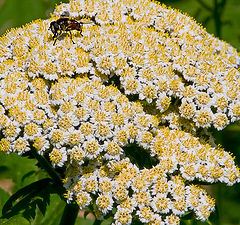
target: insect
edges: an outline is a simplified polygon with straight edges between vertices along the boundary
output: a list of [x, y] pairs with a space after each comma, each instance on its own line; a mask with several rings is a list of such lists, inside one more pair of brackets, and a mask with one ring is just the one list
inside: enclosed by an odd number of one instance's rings
[[57, 40], [65, 31], [70, 33], [70, 37], [74, 45], [74, 43], [72, 39], [72, 35], [71, 30], [75, 30], [80, 31], [80, 35], [82, 31], [82, 27], [83, 23], [73, 19], [71, 19], [67, 17], [63, 17], [55, 21], [51, 21], [49, 29], [51, 30], [54, 35], [53, 34], [53, 39], [55, 39], [53, 44], [54, 46]]

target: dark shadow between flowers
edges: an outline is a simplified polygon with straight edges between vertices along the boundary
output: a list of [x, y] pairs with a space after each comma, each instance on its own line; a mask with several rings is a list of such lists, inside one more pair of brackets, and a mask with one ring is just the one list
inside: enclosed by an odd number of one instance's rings
[[159, 162], [157, 158], [151, 157], [150, 153], [148, 152], [143, 148], [139, 146], [135, 143], [130, 144], [130, 145], [123, 147], [125, 155], [130, 159], [131, 163], [132, 163], [138, 166], [139, 169], [143, 169], [145, 168], [150, 169], [158, 164]]

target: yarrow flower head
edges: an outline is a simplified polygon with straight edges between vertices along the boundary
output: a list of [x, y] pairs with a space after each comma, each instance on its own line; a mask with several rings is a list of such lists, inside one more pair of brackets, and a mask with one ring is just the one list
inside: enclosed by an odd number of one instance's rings
[[[154, 224], [179, 224], [181, 216], [192, 210], [198, 220], [206, 220], [214, 209], [214, 201], [202, 187], [193, 184], [193, 180], [211, 183], [220, 182], [230, 185], [240, 181], [239, 168], [235, 165], [233, 156], [212, 143], [201, 136], [197, 136], [199, 128], [207, 128], [212, 126], [218, 130], [225, 128], [229, 123], [240, 119], [240, 97], [239, 93], [240, 75], [240, 56], [232, 46], [213, 37], [192, 19], [178, 11], [148, 0], [113, 0], [109, 1], [73, 0], [58, 6], [50, 19], [34, 21], [21, 28], [12, 29], [0, 38], [0, 102], [0, 127], [2, 134], [0, 142], [0, 151], [7, 153], [16, 152], [21, 155], [34, 149], [40, 154], [49, 158], [53, 166], [66, 168], [64, 185], [68, 192], [68, 201], [75, 200], [81, 210], [92, 204], [96, 206], [93, 210], [97, 218], [104, 219], [115, 207], [114, 224], [130, 224], [135, 217], [143, 223]], [[73, 30], [70, 34], [64, 33], [54, 40], [48, 25], [62, 17], [88, 21], [80, 24], [82, 31]]]

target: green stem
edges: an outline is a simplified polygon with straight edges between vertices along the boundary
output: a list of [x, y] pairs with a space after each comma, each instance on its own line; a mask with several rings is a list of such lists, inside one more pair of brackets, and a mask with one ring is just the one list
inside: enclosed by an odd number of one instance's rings
[[54, 184], [61, 185], [62, 188], [62, 184], [60, 176], [56, 173], [56, 172], [48, 161], [43, 157], [37, 153], [36, 149], [32, 147], [31, 150], [31, 152], [33, 155], [38, 161], [42, 168], [46, 169], [45, 170], [54, 181], [56, 183]]
[[221, 225], [222, 223], [222, 219], [221, 221], [223, 213], [222, 208], [222, 201], [223, 197], [222, 188], [221, 184], [218, 184], [217, 187], [217, 199], [218, 213], [218, 217], [216, 223], [216, 225]]
[[100, 225], [102, 221], [96, 219], [93, 224], [94, 225]]
[[74, 225], [78, 214], [79, 208], [77, 204], [72, 203], [70, 204], [66, 204], [66, 206], [65, 206], [63, 214], [59, 225]]
[[205, 9], [211, 12], [212, 11], [212, 7], [211, 7], [208, 5], [202, 0], [197, 0]]
[[[56, 185], [56, 191], [60, 194], [58, 195], [62, 195], [65, 190], [61, 181], [61, 179], [60, 177], [48, 161], [42, 156], [37, 153], [36, 149], [32, 147], [31, 150], [31, 151], [33, 155], [38, 161], [42, 168], [44, 168], [44, 169], [52, 179]], [[66, 203], [62, 217], [60, 223], [60, 225], [74, 225], [78, 214], [79, 208], [77, 204], [75, 203], [69, 203], [71, 204]]]
[[222, 21], [222, 17], [224, 9], [226, 4], [226, 0], [222, 0], [219, 2], [218, 0], [214, 0], [214, 5], [213, 16], [215, 24], [216, 34], [217, 37], [221, 38], [222, 24], [223, 26]]
[[214, 0], [214, 8], [213, 15], [215, 23], [216, 35], [216, 36], [220, 38], [221, 36], [221, 16], [219, 11], [220, 9], [219, 10], [219, 5], [217, 0]]

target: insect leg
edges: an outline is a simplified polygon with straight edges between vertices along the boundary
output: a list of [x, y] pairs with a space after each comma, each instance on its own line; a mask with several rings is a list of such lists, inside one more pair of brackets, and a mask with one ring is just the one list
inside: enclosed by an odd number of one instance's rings
[[72, 38], [72, 34], [70, 30], [69, 30], [71, 41], [72, 39], [73, 44], [75, 44]]
[[62, 35], [62, 31], [60, 29], [59, 33], [55, 33], [53, 39], [55, 39], [54, 41], [54, 45], [53, 43], [54, 46], [58, 38]]
[[81, 36], [83, 36], [82, 33], [82, 24], [80, 24], [79, 31]]

